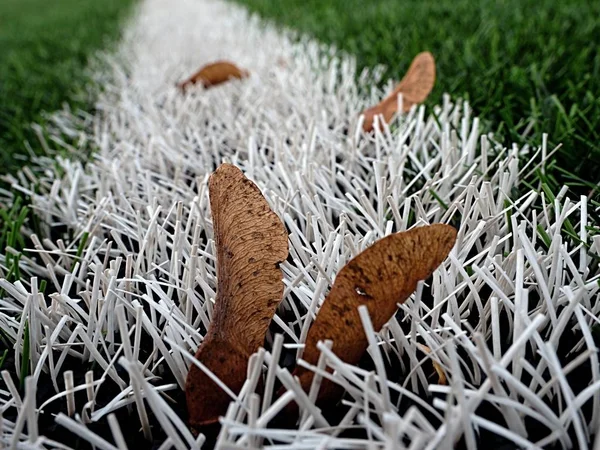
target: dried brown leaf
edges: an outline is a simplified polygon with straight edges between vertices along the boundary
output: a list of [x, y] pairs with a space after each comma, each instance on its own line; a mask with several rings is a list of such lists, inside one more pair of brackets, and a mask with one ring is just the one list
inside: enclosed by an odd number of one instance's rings
[[[428, 278], [447, 256], [454, 245], [456, 237], [456, 231], [453, 227], [442, 224], [436, 224], [390, 235], [380, 240], [362, 252], [350, 261], [341, 269], [308, 334], [302, 359], [313, 365], [317, 364], [320, 352], [317, 348], [317, 343], [328, 339], [333, 341], [333, 351], [344, 361], [351, 364], [357, 364], [368, 346], [358, 311], [359, 306], [366, 305], [375, 331], [379, 331], [393, 316], [399, 303], [403, 303], [415, 289], [418, 281]], [[323, 380], [318, 398], [319, 402], [335, 398], [339, 393], [339, 387], [328, 380]], [[294, 373], [298, 377], [304, 389], [308, 392], [313, 378], [313, 372], [298, 366]]]
[[[441, 385], [446, 385], [447, 383], [447, 379], [444, 371], [442, 367], [438, 362], [433, 359], [431, 359], [434, 369], [438, 376], [438, 384]], [[425, 353], [430, 354], [431, 352], [431, 348], [427, 346], [421, 344], [417, 344], [418, 348]]]
[[[248, 358], [263, 344], [267, 330], [277, 307], [282, 298], [284, 288], [279, 264], [288, 257], [288, 239], [286, 230], [280, 219], [270, 208], [257, 186], [236, 167], [229, 164], [222, 164], [209, 178], [209, 192], [217, 256], [217, 268], [218, 286], [212, 321], [196, 357], [216, 375], [234, 392], [238, 393], [246, 378]], [[202, 371], [192, 364], [186, 382], [186, 395], [190, 424], [193, 428], [216, 422], [219, 416], [225, 413], [231, 398]]]
[[186, 80], [178, 84], [178, 87], [183, 90], [192, 85], [198, 83], [202, 84], [206, 88], [218, 85], [232, 79], [241, 79], [249, 76], [249, 72], [236, 66], [236, 65], [228, 61], [218, 61], [204, 66]]
[[378, 104], [368, 109], [363, 112], [364, 116], [363, 128], [367, 133], [373, 129], [375, 116], [382, 115], [387, 124], [398, 110], [398, 96], [401, 92], [403, 96], [403, 108], [404, 112], [408, 112], [413, 105], [423, 102], [427, 97], [433, 88], [435, 81], [435, 61], [433, 55], [428, 52], [422, 52], [414, 58], [405, 76], [390, 95], [383, 100]]

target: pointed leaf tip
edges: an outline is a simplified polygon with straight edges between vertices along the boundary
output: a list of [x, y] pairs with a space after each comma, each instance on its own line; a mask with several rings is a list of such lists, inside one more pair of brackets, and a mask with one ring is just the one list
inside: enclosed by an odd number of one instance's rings
[[421, 52], [413, 60], [405, 76], [390, 95], [376, 105], [364, 111], [363, 131], [368, 132], [373, 131], [375, 117], [382, 114], [384, 122], [389, 123], [398, 109], [398, 95], [402, 92], [403, 100], [403, 111], [408, 112], [413, 105], [421, 103], [427, 98], [434, 86], [436, 73], [435, 60], [433, 56], [430, 52]]

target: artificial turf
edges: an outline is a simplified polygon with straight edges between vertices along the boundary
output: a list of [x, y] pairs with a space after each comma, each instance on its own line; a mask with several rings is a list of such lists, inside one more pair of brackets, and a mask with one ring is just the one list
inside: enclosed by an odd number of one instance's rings
[[[5, 232], [8, 236], [6, 240], [4, 241], [3, 242], [1, 237], [2, 235], [0, 232], [0, 248], [2, 247], [2, 243], [4, 242], [8, 243], [11, 247], [15, 247], [16, 245], [12, 243], [17, 241], [17, 237], [18, 239], [17, 232], [20, 227], [19, 223], [23, 222], [17, 218], [16, 217], [23, 217], [27, 214], [27, 210], [19, 209], [20, 205], [20, 204], [17, 203], [13, 208], [11, 213], [11, 217], [15, 217], [14, 222], [16, 225], [9, 227], [6, 228]], [[13, 279], [18, 279], [19, 277], [18, 270], [18, 258], [11, 258], [6, 260], [7, 262], [11, 264], [11, 266], [9, 266], [9, 275], [13, 274], [12, 275]], [[420, 51], [422, 49], [418, 49], [414, 52], [409, 52], [408, 50], [404, 51], [404, 53], [408, 55], [410, 53], [410, 57], [409, 55], [406, 59], [402, 59], [404, 66], [400, 67], [400, 69], [396, 71], [399, 72], [395, 75], [388, 71], [388, 75], [392, 75], [398, 78], [401, 74], [408, 64], [408, 62], [412, 56], [416, 51]], [[439, 99], [439, 94], [442, 90], [460, 94], [461, 91], [455, 90], [452, 89], [454, 88], [448, 88], [444, 87], [445, 85], [443, 82], [443, 72], [440, 68], [440, 83], [438, 84], [437, 99]], [[518, 125], [514, 124], [510, 125], [506, 125], [502, 126], [505, 128], [499, 128], [502, 132], [507, 134], [507, 139], [511, 138], [510, 133], [518, 133]], [[566, 353], [571, 351], [574, 346], [575, 348], [575, 341], [567, 341], [568, 346], [562, 342], [560, 344], [564, 346], [562, 347], [567, 347], [565, 351], [565, 349], [561, 349], [561, 354], [566, 354]], [[129, 426], [129, 423], [127, 423], [127, 433], [128, 437], [134, 436], [134, 439], [138, 437], [133, 435], [139, 428], [138, 426], [134, 427]], [[502, 122], [502, 115], [500, 115], [500, 119], [494, 119], [487, 124], [490, 126], [496, 127], [500, 127]], [[29, 355], [28, 351], [29, 347], [29, 341], [25, 340], [23, 346], [23, 355], [27, 355], [27, 359], [25, 359], [25, 361], [29, 361]], [[20, 367], [25, 367], [25, 369], [22, 369], [19, 374], [20, 376], [20, 380], [24, 380], [26, 375], [28, 375], [27, 368], [28, 366], [26, 362], [25, 364]], [[80, 243], [79, 248], [77, 252], [77, 258], [81, 257], [83, 251], [86, 246], [86, 244], [84, 243]], [[2, 353], [0, 350], [0, 368], [3, 368], [4, 360], [5, 359], [6, 359], [7, 352]], [[550, 229], [546, 231], [542, 227], [540, 233], [542, 232], [545, 234], [541, 237], [545, 241], [544, 237], [546, 237], [550, 240], [550, 235], [548, 234], [552, 231]], [[64, 270], [61, 271], [60, 274], [69, 273], [69, 269], [73, 270], [72, 266], [70, 264], [66, 264]], [[494, 219], [497, 220], [499, 225], [502, 224], [502, 215], [500, 214], [495, 214], [495, 215]], [[23, 322], [25, 323], [25, 327], [24, 336], [29, 336], [28, 329], [28, 322]], [[540, 137], [539, 130], [533, 130], [537, 132], [538, 133], [534, 135], [532, 139], [538, 139], [538, 144], [539, 142]], [[535, 292], [534, 287], [536, 284], [530, 281], [532, 279], [528, 279], [526, 285], [530, 283], [531, 282], [532, 288], [532, 292]], [[175, 408], [182, 408], [182, 403], [181, 401], [177, 402], [176, 400], [175, 404]], [[536, 260], [537, 254], [538, 253], [534, 254], [531, 260], [533, 265]], [[482, 112], [482, 111], [481, 107], [476, 111], [481, 114], [485, 117], [486, 112]], [[167, 379], [166, 382], [164, 377], [163, 375], [162, 381], [164, 382], [171, 383], [175, 381], [173, 380]], [[144, 204], [145, 199], [141, 198], [140, 200], [136, 202], [139, 206], [139, 204]], [[492, 109], [488, 109], [489, 114], [492, 115], [497, 112]], [[127, 233], [129, 231], [126, 226], [123, 229], [118, 232], [123, 231], [123, 233]], [[176, 274], [179, 273], [183, 273], [183, 268], [180, 269], [182, 270], [177, 269], [174, 273]], [[473, 100], [473, 98], [469, 92], [468, 90], [463, 91]], [[82, 198], [84, 202], [88, 201], [89, 197], [87, 196], [83, 196]], [[546, 254], [547, 253], [542, 253], [542, 258], [539, 259], [545, 259], [546, 261], [550, 260], [547, 258], [543, 258]], [[88, 288], [92, 286], [96, 283], [91, 282], [87, 284]], [[562, 404], [560, 401], [560, 397], [557, 401], [558, 404], [560, 404], [559, 409], [562, 408]], [[64, 402], [61, 402], [60, 407], [64, 409], [66, 407], [65, 406]], [[44, 289], [40, 283], [40, 288], [39, 290], [43, 293]], [[78, 376], [79, 375], [80, 377], [83, 373], [83, 370], [79, 370]], [[435, 96], [431, 99], [430, 103], [434, 101], [436, 101], [436, 96]], [[103, 388], [102, 393], [103, 391], [103, 395], [106, 395], [106, 388]], [[520, 241], [516, 241], [516, 239], [520, 239], [520, 236], [515, 236], [515, 242], [519, 242]], [[127, 211], [134, 211], [134, 208], [127, 208]], [[500, 257], [503, 255], [499, 254], [497, 255], [499, 258], [497, 262], [501, 261]], [[482, 216], [481, 220], [488, 220], [488, 218]], [[111, 249], [110, 244], [107, 251], [109, 252], [107, 255], [110, 253]], [[125, 201], [128, 202], [131, 200], [128, 198], [124, 197]], [[79, 379], [77, 379], [77, 384], [80, 384], [82, 381]], [[547, 241], [546, 245], [550, 246], [551, 241]], [[560, 323], [561, 322], [564, 326], [565, 320], [564, 322], [561, 317]], [[489, 439], [486, 435], [482, 435], [484, 439]], [[521, 111], [521, 116], [518, 117], [523, 117], [524, 115], [523, 111]], [[476, 227], [471, 227], [470, 226], [471, 230], [476, 230]], [[487, 442], [492, 444], [493, 445], [497, 445], [491, 441]], [[437, 53], [435, 49], [433, 48], [429, 48], [433, 51]], [[541, 130], [543, 131], [547, 131], [542, 126]], [[62, 256], [57, 255], [57, 258], [62, 258]], [[63, 291], [66, 292], [69, 290], [65, 288]], [[165, 228], [161, 230], [161, 232], [165, 232]], [[121, 262], [123, 259], [123, 257], [119, 257]], [[143, 356], [148, 358], [151, 356], [145, 355]], [[43, 429], [44, 422], [40, 422], [42, 423], [42, 427], [41, 428]], [[181, 391], [177, 391], [180, 395], [181, 397]], [[171, 300], [173, 300], [177, 297], [172, 297]], [[122, 413], [125, 414], [125, 410], [123, 409]], [[551, 193], [547, 196], [551, 198]], [[155, 242], [159, 242], [158, 238], [157, 240], [156, 238]], [[565, 365], [567, 361], [561, 361], [561, 363], [565, 362]], [[136, 439], [138, 445], [140, 441]], [[496, 182], [496, 186], [494, 189], [499, 185]], [[507, 213], [507, 218], [511, 218], [510, 217]], [[569, 288], [566, 284], [565, 287], [567, 289]], [[105, 261], [108, 263], [108, 257]], [[57, 267], [63, 267], [57, 264]], [[502, 326], [503, 331], [504, 330], [505, 326]], [[531, 355], [528, 354], [527, 357], [529, 358]], [[543, 375], [545, 376], [547, 373], [546, 371]], [[12, 278], [9, 276], [7, 276], [8, 279]], [[60, 429], [59, 433], [64, 430]], [[100, 177], [96, 177], [96, 179], [100, 179]], [[443, 203], [443, 199], [439, 201]], [[489, 234], [486, 230], [485, 234]], [[61, 433], [61, 437], [65, 436]], [[201, 121], [197, 122], [200, 123], [204, 123]], [[558, 279], [562, 278], [559, 275]], [[518, 283], [515, 282], [515, 287]], [[35, 345], [32, 342], [31, 346]], [[596, 102], [595, 107], [597, 107], [597, 103]], [[410, 140], [414, 142], [413, 138]], [[505, 349], [503, 347], [503, 354]], [[567, 156], [568, 155], [563, 155], [563, 157]], [[87, 298], [91, 298], [91, 295], [88, 297]], [[458, 320], [459, 319], [461, 318], [457, 316]], [[510, 71], [510, 68], [506, 70]], [[134, 158], [130, 158], [131, 161]], [[508, 223], [511, 220], [507, 220]], [[169, 231], [166, 231], [167, 235]], [[87, 239], [83, 239], [84, 242]], [[470, 239], [466, 239], [467, 242]], [[176, 253], [172, 253], [176, 255], [178, 254]], [[529, 256], [527, 256], [527, 257], [529, 261]], [[41, 266], [39, 266], [43, 268], [39, 270], [41, 270], [44, 268]], [[508, 344], [511, 341], [507, 341]], [[77, 366], [78, 369], [81, 366]], [[396, 373], [400, 373], [397, 370]], [[579, 391], [575, 392], [579, 394]], [[147, 157], [148, 154], [144, 155]], [[254, 104], [252, 106], [254, 109]], [[136, 177], [134, 177], [134, 182]], [[144, 192], [148, 190], [143, 190]], [[568, 223], [568, 218], [566, 223]], [[533, 299], [533, 294], [531, 298]], [[371, 64], [366, 64], [369, 65], [373, 65]], [[584, 369], [587, 370], [587, 367]], [[80, 393], [83, 395], [83, 392]], [[58, 405], [58, 402], [55, 404]], [[1, 228], [0, 226], [0, 230], [1, 232]], [[86, 262], [87, 266], [88, 262]], [[565, 316], [563, 317], [567, 317], [569, 316]], [[460, 320], [458, 323], [460, 324]], [[38, 343], [38, 347], [39, 349], [39, 345]], [[364, 66], [364, 63], [360, 63], [363, 64]], [[7, 222], [4, 223], [8, 223], [8, 220]], [[534, 309], [537, 309], [537, 305], [536, 308]], [[96, 369], [98, 370], [97, 366]], [[368, 170], [367, 173], [369, 173]], [[431, 176], [428, 177], [431, 178]], [[314, 208], [311, 209], [314, 210]], [[571, 228], [573, 228], [572, 225]], [[174, 259], [177, 260], [177, 258]], [[115, 271], [118, 272], [118, 270]], [[48, 389], [50, 389], [49, 386]], [[54, 419], [53, 416], [52, 419]], [[173, 26], [172, 29], [174, 28]], [[381, 61], [384, 62], [386, 61]], [[117, 180], [118, 182], [118, 177]], [[167, 227], [168, 228], [171, 226]], [[182, 254], [184, 253], [179, 253]], [[509, 263], [510, 265], [510, 260]], [[461, 264], [463, 263], [458, 263]], [[146, 275], [145, 273], [144, 276]], [[569, 337], [568, 335], [567, 338]], [[457, 363], [458, 365], [458, 360]]]
[[[557, 185], [567, 183], [584, 194], [600, 182], [600, 56], [598, 49], [600, 38], [600, 2], [584, 2], [576, 0], [487, 0], [476, 2], [469, 0], [425, 0], [416, 2], [392, 0], [304, 0], [236, 0], [262, 16], [331, 44], [356, 56], [359, 67], [372, 67], [380, 63], [387, 66], [386, 77], [401, 78], [415, 54], [424, 50], [430, 50], [436, 57], [438, 75], [436, 88], [427, 103], [432, 104], [439, 102], [443, 92], [468, 99], [476, 114], [481, 116], [489, 130], [495, 131], [498, 139], [510, 146], [512, 142], [540, 145], [543, 133], [549, 133], [549, 145], [564, 144], [558, 156], [553, 174]], [[521, 136], [532, 118], [536, 122], [526, 137]]]
[[34, 0], [1, 0], [0, 5], [0, 173], [13, 170], [23, 162], [19, 155], [27, 154], [24, 144], [27, 140], [34, 150], [40, 149], [30, 124], [34, 122], [43, 122], [43, 111], [51, 112], [60, 108], [63, 102], [68, 101], [74, 108], [81, 107], [89, 109], [89, 96], [82, 95], [87, 80], [85, 70], [89, 57], [95, 50], [107, 48], [107, 44], [116, 38], [120, 29], [121, 21], [135, 0], [62, 0], [58, 1]]

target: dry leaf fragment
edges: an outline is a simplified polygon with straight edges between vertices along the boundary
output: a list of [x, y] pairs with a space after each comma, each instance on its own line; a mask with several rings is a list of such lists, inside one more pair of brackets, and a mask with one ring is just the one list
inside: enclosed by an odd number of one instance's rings
[[[444, 371], [442, 367], [438, 362], [433, 359], [431, 359], [434, 369], [436, 372], [438, 376], [438, 384], [441, 385], [446, 385], [447, 383], [447, 379]], [[431, 348], [427, 346], [421, 344], [417, 344], [417, 347], [422, 351], [427, 354], [431, 354]]]
[[249, 76], [249, 72], [236, 66], [236, 65], [228, 61], [218, 61], [204, 66], [186, 80], [178, 84], [178, 87], [183, 90], [192, 85], [197, 83], [201, 83], [206, 88], [220, 84], [232, 79], [241, 79]]
[[423, 102], [427, 97], [433, 88], [435, 81], [435, 61], [433, 55], [429, 52], [422, 52], [414, 58], [405, 76], [390, 95], [383, 100], [378, 104], [364, 111], [364, 115], [363, 130], [367, 132], [372, 131], [374, 122], [375, 116], [382, 115], [387, 124], [398, 110], [398, 96], [401, 92], [403, 96], [403, 108], [404, 112], [408, 112], [413, 105]]
[[[209, 192], [217, 256], [217, 268], [218, 286], [213, 317], [205, 338], [195, 356], [234, 392], [238, 393], [246, 378], [248, 359], [263, 344], [268, 327], [283, 294], [283, 277], [279, 266], [288, 256], [288, 237], [285, 227], [279, 218], [270, 208], [257, 186], [236, 167], [229, 164], [222, 164], [209, 178]], [[190, 424], [193, 428], [216, 422], [219, 416], [225, 413], [231, 398], [201, 370], [192, 364], [186, 382], [186, 396]]]
[[[369, 345], [363, 330], [358, 310], [359, 306], [366, 305], [375, 331], [379, 331], [392, 317], [397, 310], [397, 305], [404, 302], [415, 289], [418, 281], [428, 278], [447, 256], [454, 245], [457, 231], [452, 227], [441, 223], [392, 234], [380, 240], [362, 252], [346, 264], [337, 275], [333, 285], [308, 333], [302, 359], [316, 366], [320, 352], [317, 348], [317, 343], [328, 339], [333, 341], [333, 351], [344, 361], [351, 364], [357, 364]], [[339, 393], [339, 386], [327, 380], [323, 380], [318, 397], [319, 402], [332, 399]], [[294, 373], [299, 379], [304, 389], [308, 392], [313, 378], [313, 372], [298, 366]]]

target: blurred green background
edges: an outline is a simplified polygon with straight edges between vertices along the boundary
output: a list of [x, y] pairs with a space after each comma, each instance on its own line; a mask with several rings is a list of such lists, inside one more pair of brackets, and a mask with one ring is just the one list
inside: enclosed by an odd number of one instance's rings
[[[420, 0], [326, 0], [236, 0], [263, 16], [356, 55], [360, 68], [383, 64], [389, 67], [385, 76], [400, 80], [415, 54], [427, 49], [435, 55], [438, 75], [435, 90], [428, 100], [428, 104], [439, 102], [444, 91], [467, 99], [490, 130], [495, 131], [505, 144], [528, 142], [540, 146], [542, 133], [549, 133], [549, 144], [564, 143], [552, 175], [558, 180], [548, 179], [551, 184], [568, 183], [574, 186], [583, 184], [581, 191], [588, 192], [600, 179], [600, 1], [558, 0]], [[535, 125], [528, 137], [521, 136], [530, 118], [535, 118]]]
[[[486, 127], [508, 146], [513, 142], [540, 145], [542, 132], [548, 132], [551, 146], [563, 142], [563, 147], [548, 181], [556, 186], [565, 182], [586, 192], [600, 182], [600, 54], [600, 2], [541, 0], [434, 0], [411, 1], [387, 0], [235, 0], [264, 17], [336, 46], [355, 55], [361, 68], [382, 64], [388, 67], [386, 77], [401, 78], [415, 54], [429, 49], [437, 59], [438, 79], [434, 93], [426, 102], [430, 105], [440, 101], [443, 91], [468, 99]], [[13, 154], [24, 152], [23, 141], [28, 140], [36, 150], [37, 143], [29, 123], [42, 121], [41, 112], [57, 110], [65, 100], [75, 107], [92, 108], [80, 94], [86, 83], [84, 68], [93, 50], [110, 48], [135, 0], [1, 0], [0, 8], [0, 172], [17, 167]], [[521, 135], [532, 117], [536, 124], [527, 136]]]
[[67, 101], [74, 107], [90, 108], [88, 96], [78, 94], [85, 88], [86, 80], [85, 70], [89, 57], [95, 50], [107, 48], [118, 38], [122, 23], [136, 0], [0, 0], [0, 173], [13, 170], [22, 164], [13, 155], [26, 152], [23, 143], [27, 139], [35, 150], [39, 150], [39, 145], [30, 126], [31, 122], [42, 122], [42, 111], [51, 112], [60, 108], [63, 102]]

